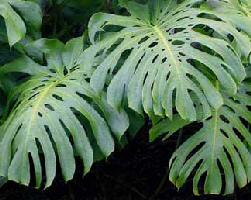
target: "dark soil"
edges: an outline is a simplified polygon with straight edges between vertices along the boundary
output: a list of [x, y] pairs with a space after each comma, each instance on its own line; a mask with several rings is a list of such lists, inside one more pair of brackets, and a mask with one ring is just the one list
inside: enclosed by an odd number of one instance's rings
[[165, 176], [169, 160], [172, 153], [175, 149], [177, 144], [175, 138], [166, 142], [158, 141], [152, 144], [148, 144], [147, 131], [145, 130], [129, 145], [123, 150], [113, 155], [106, 161], [96, 164], [88, 175], [82, 178], [82, 167], [79, 165], [76, 175], [73, 181], [66, 183], [59, 178], [55, 181], [52, 187], [44, 191], [35, 190], [31, 188], [27, 188], [14, 183], [8, 183], [0, 189], [0, 200], [146, 200], [208, 200], [212, 199], [237, 200], [247, 200], [251, 199], [251, 188], [250, 186], [237, 191], [234, 195], [220, 198], [212, 196], [196, 197], [192, 195], [192, 179], [187, 183], [182, 190], [178, 192], [177, 190], [168, 180], [161, 184]]

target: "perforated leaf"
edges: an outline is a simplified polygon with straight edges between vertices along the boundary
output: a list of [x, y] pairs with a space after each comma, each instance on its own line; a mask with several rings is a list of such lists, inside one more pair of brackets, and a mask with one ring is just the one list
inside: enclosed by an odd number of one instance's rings
[[[42, 39], [34, 43], [35, 46], [43, 46], [47, 45], [47, 51], [54, 55], [58, 54], [57, 61], [62, 65], [57, 65], [41, 66], [40, 70], [27, 81], [12, 92], [8, 104], [10, 113], [0, 129], [0, 175], [14, 181], [27, 185], [35, 178], [37, 187], [41, 187], [43, 177], [46, 177], [45, 187], [50, 186], [56, 174], [56, 164], [58, 158], [63, 176], [66, 181], [72, 179], [75, 171], [75, 164], [74, 155], [79, 156], [83, 160], [84, 166], [84, 174], [89, 171], [94, 161], [109, 156], [114, 149], [114, 140], [112, 134], [119, 140], [129, 126], [128, 118], [125, 112], [118, 112], [107, 104], [105, 92], [101, 97], [96, 95], [89, 85], [85, 72], [82, 66], [78, 62], [78, 55], [82, 50], [82, 38], [77, 38], [62, 46], [62, 51], [50, 44], [60, 44], [56, 41]], [[25, 65], [27, 58], [23, 59], [8, 65], [13, 69], [9, 71], [19, 71], [29, 73], [29, 70], [24, 71], [20, 65]], [[35, 177], [31, 177], [31, 166], [34, 166]], [[27, 70], [31, 68], [31, 60], [28, 64]], [[34, 67], [39, 68], [37, 63]]]
[[219, 81], [221, 89], [230, 94], [236, 94], [238, 84], [245, 78], [245, 71], [239, 56], [247, 57], [250, 50], [250, 43], [248, 38], [239, 32], [233, 25], [220, 20], [214, 15], [208, 15], [199, 8], [202, 1], [196, 0], [179, 1], [173, 0], [154, 0], [148, 5], [144, 5], [133, 2], [123, 1], [121, 5], [127, 8], [131, 16], [122, 16], [100, 13], [94, 15], [90, 21], [89, 28], [89, 35], [93, 45], [85, 51], [83, 58], [88, 61], [87, 66], [95, 69], [91, 79], [91, 87], [98, 92], [102, 92], [107, 86], [107, 96], [109, 104], [118, 109], [122, 107], [123, 101], [128, 100], [129, 107], [140, 113], [144, 111], [150, 115], [167, 116], [171, 119], [175, 109], [183, 119], [193, 121], [198, 118], [197, 109], [194, 104], [194, 96], [198, 99], [203, 108], [203, 119], [211, 115], [210, 106], [217, 110], [223, 103], [222, 96], [214, 86], [215, 80]]
[[[221, 0], [213, 1], [214, 0], [209, 0], [204, 4], [203, 9], [206, 13], [214, 15], [217, 15], [218, 18], [225, 21], [229, 22], [236, 27], [245, 34], [247, 34], [250, 38], [251, 34], [251, 25], [250, 27], [251, 21], [251, 6], [250, 1], [242, 0], [241, 1], [235, 0], [229, 0], [225, 1]], [[250, 52], [250, 48], [246, 46], [242, 46], [242, 49], [239, 51], [246, 51], [247, 56]], [[216, 3], [211, 3], [214, 2]]]
[[[203, 192], [206, 194], [218, 194], [222, 193], [226, 194], [230, 194], [234, 192], [235, 182], [241, 188], [251, 181], [251, 154], [249, 150], [251, 143], [251, 136], [249, 128], [249, 124], [251, 123], [251, 113], [249, 109], [251, 104], [251, 97], [250, 95], [251, 87], [250, 83], [245, 83], [235, 97], [224, 96], [224, 106], [214, 111], [213, 116], [205, 121], [202, 128], [179, 147], [177, 151], [173, 155], [170, 162], [170, 179], [179, 189], [187, 181], [189, 176], [193, 176], [193, 189], [195, 194], [197, 195]], [[204, 185], [204, 189], [200, 188], [200, 185]]]

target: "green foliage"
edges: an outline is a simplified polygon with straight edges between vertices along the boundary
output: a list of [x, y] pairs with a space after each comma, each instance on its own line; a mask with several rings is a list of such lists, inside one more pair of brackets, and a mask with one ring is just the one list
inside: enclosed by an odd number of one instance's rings
[[[251, 144], [251, 137], [249, 129], [246, 125], [251, 123], [251, 116], [248, 108], [251, 104], [251, 99], [249, 93], [251, 88], [249, 83], [244, 83], [239, 92], [234, 97], [224, 96], [224, 106], [214, 111], [211, 118], [208, 119], [203, 122], [203, 127], [195, 134], [188, 139], [173, 155], [170, 162], [170, 179], [177, 187], [181, 187], [187, 179], [194, 168], [196, 168], [196, 172], [193, 181], [194, 193], [198, 195], [199, 193], [198, 184], [204, 174], [206, 177], [204, 185], [204, 194], [220, 194], [222, 191], [225, 194], [230, 194], [234, 192], [235, 180], [240, 188], [244, 187], [251, 179], [250, 162], [251, 164], [251, 154], [248, 149]], [[224, 175], [224, 182], [221, 174], [223, 173]]]
[[[246, 80], [238, 88], [237, 94], [231, 95], [227, 94], [219, 89], [223, 96], [223, 105], [217, 109], [212, 109], [212, 116], [203, 121], [203, 127], [193, 135], [176, 150], [170, 161], [170, 170], [169, 177], [172, 182], [179, 188], [183, 186], [189, 176], [193, 175], [193, 186], [194, 194], [198, 195], [202, 192], [205, 194], [230, 194], [234, 192], [235, 181], [240, 189], [250, 182], [251, 174], [250, 170], [251, 156], [249, 149], [251, 136], [249, 126], [251, 118], [250, 107], [251, 100], [250, 93], [250, 67], [246, 68], [248, 74]], [[250, 34], [250, 26], [246, 26], [251, 22], [248, 14], [238, 2], [222, 2], [215, 5], [208, 3], [203, 6], [203, 11], [217, 16], [221, 20], [229, 22], [240, 30], [245, 36]], [[163, 123], [168, 120], [162, 121], [155, 125], [151, 132], [152, 140], [168, 132], [166, 138], [173, 134], [173, 126], [176, 130], [188, 124], [178, 118], [169, 124]], [[248, 49], [246, 56], [242, 57], [242, 63], [248, 62], [250, 49]], [[204, 189], [199, 188], [203, 180]]]
[[[123, 0], [117, 1], [29, 0], [5, 0], [0, 2], [0, 65], [0, 186], [9, 179], [28, 186], [35, 180], [37, 188], [50, 186], [55, 178], [57, 165], [60, 166], [63, 178], [67, 181], [72, 179], [76, 168], [75, 157], [80, 157], [84, 164], [83, 174], [88, 173], [94, 162], [106, 158], [118, 147], [124, 147], [129, 141], [126, 134], [133, 138], [149, 118], [153, 125], [150, 131], [150, 142], [160, 138], [167, 140], [181, 130], [194, 125], [201, 125], [200, 129], [193, 130], [186, 141], [178, 147], [171, 158], [169, 178], [178, 188], [182, 187], [189, 178], [193, 179], [193, 194], [233, 194], [235, 183], [241, 188], [251, 181], [250, 160], [251, 135], [249, 128], [251, 121], [251, 86], [250, 82], [251, 24], [251, 3], [246, 0], [165, 0], [133, 1]], [[64, 43], [58, 40], [69, 41]]]
[[[194, 106], [195, 102], [194, 98], [198, 99], [199, 103], [203, 108], [203, 119], [211, 115], [210, 106], [217, 110], [223, 103], [222, 95], [215, 87], [215, 82], [219, 81], [221, 89], [230, 94], [235, 94], [240, 83], [245, 77], [245, 70], [240, 57], [248, 57], [250, 46], [249, 39], [228, 23], [217, 20], [217, 16], [212, 16], [198, 8], [200, 1], [191, 0], [180, 3], [173, 1], [154, 1], [153, 5], [146, 6], [134, 2], [122, 3], [132, 15], [127, 16], [99, 13], [93, 16], [89, 24], [89, 31], [90, 39], [93, 43], [92, 47], [86, 50], [86, 57], [92, 58], [91, 61], [95, 61], [97, 57], [104, 57], [98, 65], [91, 63], [96, 68], [91, 78], [91, 85], [95, 91], [102, 92], [107, 84], [108, 102], [119, 110], [124, 98], [128, 98], [128, 106], [140, 113], [144, 111], [150, 115], [166, 116], [172, 118], [175, 109], [183, 119], [194, 121], [198, 118], [198, 109]], [[229, 39], [230, 34], [233, 38]]]
[[[1, 128], [0, 159], [0, 175], [21, 183], [27, 185], [30, 183], [30, 156], [35, 169], [36, 179], [36, 186], [40, 188], [42, 180], [42, 166], [39, 154], [44, 153], [45, 173], [47, 178], [45, 186], [50, 186], [56, 174], [56, 155], [58, 156], [63, 175], [66, 181], [72, 179], [75, 169], [74, 153], [82, 158], [84, 165], [84, 173], [89, 171], [94, 160], [109, 156], [114, 149], [114, 141], [111, 134], [111, 130], [119, 140], [129, 125], [127, 116], [124, 112], [118, 113], [107, 104], [104, 97], [97, 97], [86, 81], [86, 72], [82, 68], [82, 64], [78, 59], [81, 53], [82, 45], [82, 38], [78, 38], [70, 41], [65, 45], [57, 41], [41, 39], [35, 42], [34, 45], [42, 49], [49, 54], [47, 60], [48, 66], [42, 66], [36, 63], [27, 57], [20, 58], [2, 67], [2, 73], [21, 72], [32, 74], [29, 80], [17, 87], [10, 95], [8, 105], [8, 116]], [[20, 66], [26, 66], [24, 69]]]

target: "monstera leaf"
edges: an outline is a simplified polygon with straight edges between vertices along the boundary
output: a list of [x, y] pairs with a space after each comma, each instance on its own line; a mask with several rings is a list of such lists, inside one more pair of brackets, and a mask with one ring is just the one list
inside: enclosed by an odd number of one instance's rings
[[84, 166], [84, 174], [89, 171], [94, 161], [109, 156], [114, 149], [114, 139], [113, 135], [119, 140], [126, 130], [128, 126], [128, 116], [123, 112], [118, 112], [106, 103], [106, 96], [104, 92], [101, 97], [96, 95], [87, 82], [86, 72], [82, 64], [77, 61], [82, 49], [83, 42], [81, 38], [77, 38], [72, 40], [65, 45], [55, 40], [48, 40], [42, 39], [34, 43], [34, 46], [42, 49], [45, 54], [47, 60], [48, 66], [41, 66], [27, 57], [22, 58], [6, 65], [0, 73], [22, 72], [23, 73], [32, 74], [27, 82], [14, 89], [9, 98], [9, 106], [8, 115], [0, 129], [0, 176], [27, 185], [33, 180], [31, 174], [34, 168], [35, 174], [36, 186], [41, 187], [42, 180], [46, 180], [45, 187], [50, 186], [56, 174], [56, 162], [58, 157], [64, 179], [68, 180], [72, 179], [75, 169], [75, 164], [74, 155], [78, 156], [83, 160]]
[[251, 99], [250, 95], [251, 87], [250, 83], [244, 83], [235, 97], [224, 96], [224, 106], [221, 107], [213, 112], [213, 116], [205, 121], [202, 128], [195, 134], [185, 142], [178, 149], [173, 155], [170, 162], [170, 180], [178, 187], [182, 186], [191, 174], [194, 169], [195, 173], [193, 180], [194, 193], [198, 195], [201, 191], [199, 189], [199, 182], [204, 181], [204, 193], [209, 194], [219, 194], [222, 192], [225, 194], [229, 194], [234, 192], [235, 181], [239, 187], [243, 187], [251, 181], [251, 154], [249, 150], [251, 143], [251, 135], [248, 127], [251, 122], [251, 114], [249, 110], [251, 103]]
[[124, 1], [120, 4], [128, 9], [130, 16], [122, 16], [100, 13], [94, 15], [90, 21], [89, 28], [90, 41], [94, 44], [86, 50], [83, 57], [89, 60], [88, 67], [94, 67], [94, 72], [91, 78], [91, 87], [100, 94], [106, 87], [108, 103], [119, 110], [124, 101], [128, 100], [129, 107], [140, 113], [144, 111], [149, 115], [167, 116], [171, 119], [174, 112], [178, 112], [183, 119], [193, 121], [199, 119], [193, 96], [198, 99], [203, 108], [203, 119], [211, 115], [210, 106], [217, 110], [223, 103], [222, 96], [213, 83], [218, 81], [222, 90], [231, 95], [235, 94], [239, 85], [245, 77], [245, 71], [240, 59], [241, 56], [247, 58], [250, 50], [250, 40], [231, 24], [219, 19], [216, 15], [209, 15], [199, 8], [202, 1], [196, 0], [179, 1], [175, 0], [151, 0], [148, 6], [130, 1]]
[[[224, 1], [216, 0], [218, 1], [210, 0], [204, 4], [203, 8], [204, 12], [208, 14], [217, 15], [218, 18], [224, 21], [230, 22], [232, 24], [245, 34], [246, 34], [251, 37], [251, 5], [250, 1], [244, 0], [239, 1], [237, 0], [230, 0]], [[248, 48], [247, 51], [249, 51]]]
[[1, 0], [0, 5], [0, 16], [2, 16], [5, 22], [7, 33], [8, 41], [11, 46], [18, 42], [19, 41], [24, 38], [27, 30], [26, 26], [27, 24], [28, 30], [29, 28], [32, 35], [33, 36], [37, 36], [42, 22], [42, 14], [40, 8], [36, 3], [22, 0]]

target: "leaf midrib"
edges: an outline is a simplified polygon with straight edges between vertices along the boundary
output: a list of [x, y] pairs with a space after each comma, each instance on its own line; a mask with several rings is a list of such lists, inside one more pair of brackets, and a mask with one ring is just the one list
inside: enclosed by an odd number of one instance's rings
[[180, 67], [181, 67], [179, 63], [176, 58], [176, 57], [173, 53], [173, 51], [171, 47], [171, 44], [169, 43], [164, 35], [163, 31], [157, 26], [155, 26], [153, 27], [158, 37], [163, 44], [168, 55], [168, 59], [169, 57], [175, 67], [177, 74], [179, 77], [180, 79]]
[[[215, 150], [216, 142], [217, 134], [219, 130], [219, 121], [218, 123], [219, 119], [219, 109], [221, 108], [216, 109], [213, 113], [213, 125], [214, 123], [213, 132], [213, 139], [212, 148], [211, 163], [210, 171], [212, 170], [214, 159], [215, 161]], [[219, 83], [218, 80], [216, 83], [216, 87], [219, 91]]]
[[37, 101], [32, 109], [31, 118], [30, 118], [27, 130], [27, 135], [26, 139], [25, 144], [27, 144], [27, 141], [30, 135], [31, 135], [31, 131], [32, 125], [33, 125], [35, 120], [36, 120], [37, 116], [36, 116], [39, 109], [43, 101], [48, 95], [53, 88], [59, 83], [57, 82], [55, 82], [48, 87], [41, 93], [40, 94], [37, 100]]
[[213, 136], [212, 151], [211, 162], [213, 162], [215, 155], [215, 151], [216, 141], [218, 129], [218, 118], [219, 118], [218, 114], [218, 110], [217, 109], [214, 113], [214, 120], [213, 124], [214, 122]]
[[59, 84], [65, 80], [70, 74], [70, 72], [68, 75], [64, 76], [61, 80], [57, 80], [51, 84], [42, 91], [38, 97], [36, 102], [33, 108], [32, 109], [31, 118], [30, 118], [27, 130], [27, 134], [25, 142], [25, 144], [27, 144], [29, 136], [31, 135], [31, 129], [33, 124], [37, 117], [37, 112], [38, 112], [40, 107], [41, 107], [42, 102], [48, 97], [48, 95], [51, 91], [53, 89]]

